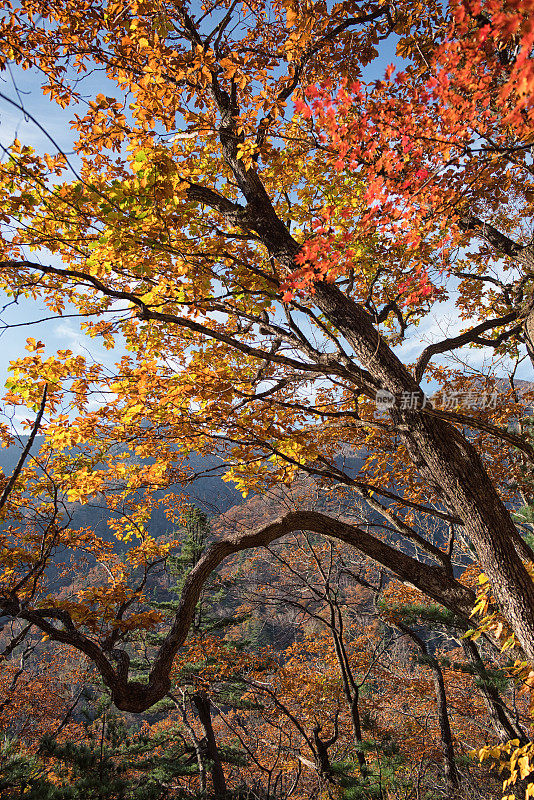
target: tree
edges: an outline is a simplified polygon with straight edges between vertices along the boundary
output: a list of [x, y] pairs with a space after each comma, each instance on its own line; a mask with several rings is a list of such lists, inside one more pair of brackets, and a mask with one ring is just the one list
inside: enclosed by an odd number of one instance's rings
[[[534, 586], [523, 561], [533, 558], [503, 499], [516, 499], [510, 478], [520, 479], [521, 459], [532, 459], [532, 445], [503, 426], [518, 408], [504, 396], [498, 407], [462, 414], [425, 401], [421, 379], [430, 374], [445, 390], [456, 381], [476, 393], [495, 373], [466, 376], [429, 364], [432, 357], [470, 343], [517, 355], [531, 328], [531, 249], [479, 217], [483, 213], [512, 232], [530, 220], [532, 189], [529, 134], [532, 117], [532, 25], [527, 6], [426, 5], [404, 2], [402, 6], [311, 3], [207, 3], [199, 11], [182, 4], [84, 3], [20, 6], [3, 19], [0, 42], [4, 60], [41, 71], [45, 93], [62, 106], [82, 101], [76, 80], [88, 69], [104, 70], [119, 98], [98, 93], [82, 117], [75, 109], [77, 167], [60, 151], [42, 156], [16, 139], [1, 174], [5, 256], [2, 266], [4, 289], [14, 298], [40, 296], [58, 316], [69, 301], [87, 318], [86, 330], [110, 347], [122, 336], [129, 350], [111, 378], [101, 366], [65, 350], [45, 359], [43, 343], [28, 339], [29, 355], [15, 363], [6, 402], [33, 407], [47, 384], [46, 478], [29, 466], [16, 482], [3, 512], [21, 521], [4, 540], [3, 611], [84, 652], [95, 664], [119, 708], [141, 712], [167, 693], [172, 660], [186, 637], [204, 581], [226, 556], [244, 549], [264, 545], [295, 530], [306, 530], [345, 541], [459, 616], [469, 617], [475, 594], [455, 578], [452, 564], [457, 527], [472, 545], [500, 606], [530, 660], [534, 660]], [[401, 540], [395, 545], [353, 520], [297, 507], [258, 530], [241, 532], [211, 544], [188, 576], [177, 614], [154, 660], [147, 685], [129, 680], [129, 631], [158, 624], [143, 606], [145, 582], [130, 584], [136, 568], [147, 572], [170, 551], [147, 535], [151, 490], [188, 477], [185, 454], [221, 452], [228, 462], [227, 477], [245, 491], [291, 482], [298, 470], [353, 489]], [[59, 498], [82, 501], [106, 486], [110, 508], [133, 506], [116, 526], [121, 537], [141, 540], [120, 560], [92, 541], [89, 547], [110, 571], [108, 581], [68, 602], [47, 593], [45, 575], [30, 585], [39, 542], [20, 509], [37, 501], [43, 519]], [[392, 349], [447, 291], [446, 278], [461, 276], [460, 314], [484, 318], [459, 335], [424, 347], [413, 372]], [[355, 83], [385, 37], [400, 35], [399, 52], [409, 60], [403, 79], [381, 82], [365, 96]], [[337, 465], [341, 443], [369, 453], [357, 476]], [[75, 551], [81, 540], [57, 525], [47, 538], [47, 558], [61, 547]], [[427, 517], [452, 529], [448, 549], [419, 533]], [[496, 279], [489, 272], [504, 254], [521, 273]], [[27, 259], [27, 247], [58, 256], [62, 264]], [[375, 408], [377, 391], [394, 397], [385, 419]], [[308, 90], [311, 111], [302, 89], [332, 75], [339, 76], [339, 90], [330, 83]], [[392, 125], [402, 109], [407, 143]], [[113, 446], [130, 442], [139, 460], [130, 464], [128, 451]], [[438, 193], [448, 181], [462, 202]], [[96, 390], [106, 398], [96, 411], [89, 404]], [[457, 251], [475, 236], [483, 249]], [[472, 68], [485, 81], [474, 89]], [[485, 127], [479, 131], [473, 121], [479, 111]]]
[[[295, 753], [303, 766], [308, 794], [319, 793], [309, 785], [314, 776], [333, 792], [345, 790], [345, 797], [373, 796], [410, 797], [424, 796], [426, 787], [434, 789], [448, 783], [451, 796], [494, 796], [476, 785], [477, 771], [472, 772], [466, 763], [467, 752], [494, 738], [493, 719], [497, 715], [495, 729], [500, 734], [503, 717], [507, 725], [503, 741], [517, 736], [515, 712], [510, 712], [505, 702], [512, 699], [508, 691], [501, 697], [496, 684], [497, 676], [503, 685], [503, 673], [486, 666], [473, 642], [479, 669], [463, 662], [459, 641], [466, 628], [455, 629], [455, 617], [423, 599], [422, 594], [391, 580], [375, 612], [371, 596], [380, 594], [381, 581], [376, 569], [345, 547], [302, 536], [288, 537], [263, 553], [250, 556], [237, 585], [246, 605], [257, 606], [260, 617], [293, 628], [293, 635], [279, 636], [276, 644], [291, 642], [280, 654], [278, 670], [269, 670], [252, 683], [256, 696], [266, 698], [259, 714], [273, 727], [278, 716], [286, 732], [293, 729], [296, 738], [284, 748], [286, 769], [294, 769]], [[413, 634], [421, 656], [412, 657], [409, 644]], [[276, 748], [276, 738], [267, 732], [261, 739]], [[251, 729], [251, 714], [243, 722], [244, 731]], [[366, 777], [362, 780], [360, 759], [362, 755]], [[496, 707], [484, 708], [488, 696]], [[483, 652], [492, 667], [491, 653]]]
[[[244, 617], [232, 613], [229, 604], [224, 605], [225, 583], [212, 578], [204, 583], [191, 626], [190, 659], [182, 657], [181, 664], [174, 663], [172, 691], [168, 693], [168, 702], [159, 703], [152, 711], [165, 711], [175, 707], [180, 709], [184, 724], [194, 744], [198, 763], [201, 793], [206, 791], [206, 763], [209, 765], [215, 797], [229, 797], [222, 762], [243, 764], [243, 754], [230, 747], [222, 749], [218, 745], [212, 719], [212, 690], [214, 686], [218, 702], [233, 706], [241, 704], [242, 688], [238, 680], [249, 659], [240, 658], [236, 647], [227, 646], [216, 636], [243, 621]], [[172, 617], [177, 613], [184, 585], [191, 570], [198, 564], [207, 545], [210, 529], [207, 515], [194, 505], [184, 509], [182, 539], [179, 555], [168, 558], [166, 567], [175, 583], [169, 587], [169, 599], [154, 603], [154, 607], [164, 611]], [[203, 732], [202, 746], [188, 719], [187, 702], [194, 708]], [[165, 634], [148, 634], [148, 642], [157, 646], [164, 640]], [[150, 670], [149, 649], [145, 641], [143, 649], [146, 655], [140, 666]], [[182, 695], [180, 700], [176, 696], [180, 691]], [[217, 651], [224, 657], [217, 657]]]

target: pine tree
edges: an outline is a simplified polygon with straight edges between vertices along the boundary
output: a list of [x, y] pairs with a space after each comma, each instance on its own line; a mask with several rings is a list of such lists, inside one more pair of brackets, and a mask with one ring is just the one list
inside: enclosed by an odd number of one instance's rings
[[[182, 545], [179, 553], [168, 558], [167, 569], [174, 582], [168, 589], [169, 598], [164, 601], [154, 602], [153, 607], [174, 617], [179, 604], [184, 584], [191, 570], [200, 560], [210, 536], [210, 527], [207, 515], [196, 506], [192, 505], [185, 509], [183, 516]], [[235, 615], [224, 613], [225, 600], [229, 587], [218, 575], [212, 575], [204, 586], [196, 610], [192, 628], [194, 634], [208, 634], [236, 624]], [[157, 635], [153, 638], [153, 643], [159, 642], [162, 638]]]
[[[168, 696], [151, 709], [152, 713], [167, 713], [178, 709], [196, 752], [196, 766], [200, 779], [201, 791], [205, 791], [205, 774], [210, 771], [215, 797], [229, 796], [222, 764], [244, 764], [244, 756], [239, 748], [219, 745], [212, 721], [215, 694], [217, 705], [235, 708], [251, 707], [243, 698], [244, 690], [238, 672], [220, 678], [207, 685], [205, 673], [212, 666], [213, 675], [217, 673], [217, 658], [205, 648], [203, 657], [183, 664], [175, 673], [174, 682], [181, 689], [180, 693], [171, 691]], [[173, 617], [179, 605], [183, 587], [191, 570], [200, 560], [210, 537], [210, 527], [207, 515], [193, 504], [185, 510], [180, 552], [168, 559], [167, 568], [173, 582], [167, 591], [168, 599], [153, 602], [153, 608]], [[200, 648], [204, 640], [215, 637], [226, 651], [231, 661], [233, 652], [241, 650], [247, 644], [243, 640], [232, 643], [222, 641], [221, 636], [224, 631], [245, 621], [248, 615], [235, 615], [228, 601], [228, 586], [224, 580], [213, 574], [205, 584], [197, 606], [189, 640], [198, 642]], [[189, 721], [187, 707], [192, 709], [202, 728], [203, 736], [198, 739]], [[164, 636], [153, 632], [147, 637], [151, 645], [158, 645]], [[142, 676], [143, 663], [136, 662]]]
[[178, 800], [185, 795], [178, 783], [178, 778], [195, 774], [191, 758], [183, 744], [183, 737], [179, 725], [169, 726], [163, 731], [151, 735], [141, 730], [135, 730], [121, 717], [108, 712], [96, 721], [98, 735], [84, 742], [69, 741], [60, 743], [52, 736], [44, 737], [37, 755], [25, 755], [20, 743], [12, 742], [2, 748], [2, 767], [0, 773], [0, 794], [6, 800], [130, 800]]

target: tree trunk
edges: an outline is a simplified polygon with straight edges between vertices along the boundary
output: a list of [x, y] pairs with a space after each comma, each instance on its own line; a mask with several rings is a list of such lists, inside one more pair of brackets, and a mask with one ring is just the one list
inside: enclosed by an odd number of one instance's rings
[[486, 671], [484, 663], [474, 642], [470, 639], [462, 639], [461, 641], [464, 652], [474, 667], [480, 679], [479, 688], [484, 699], [494, 730], [502, 743], [515, 738], [520, 740], [521, 745], [528, 743], [528, 738], [523, 730], [512, 719], [497, 689], [492, 683]]
[[[530, 660], [534, 665], [534, 585], [517, 552], [519, 549], [526, 561], [531, 558], [508, 512], [491, 481], [475, 448], [450, 424], [417, 408], [404, 410], [399, 407], [393, 410], [392, 416], [417, 467], [433, 484], [438, 486], [447, 504], [463, 522], [465, 531], [475, 548], [481, 565], [491, 582], [493, 594]], [[422, 399], [422, 391], [412, 375], [378, 333], [369, 314], [336, 286], [326, 281], [317, 281], [314, 285], [314, 302], [349, 343], [361, 368], [354, 364], [355, 376], [359, 374], [360, 390], [371, 396], [373, 389], [386, 389], [399, 399], [405, 391]], [[254, 171], [241, 187], [247, 201], [247, 210], [241, 224], [257, 233], [272, 257], [276, 259], [290, 272], [296, 268], [295, 258], [300, 248], [276, 213], [263, 186]], [[519, 254], [514, 251], [514, 255], [525, 263], [530, 251]]]
[[180, 704], [177, 698], [170, 692], [169, 696], [174, 703], [177, 709], [181, 710], [182, 722], [190, 737], [194, 750], [199, 772], [199, 783], [200, 793], [202, 796], [206, 794], [207, 783], [206, 782], [206, 772], [200, 744], [195, 732], [188, 719], [186, 703], [186, 694], [182, 690], [182, 702]]
[[[463, 521], [466, 533], [474, 545], [481, 565], [490, 580], [494, 596], [529, 658], [534, 664], [534, 585], [517, 552], [522, 543], [512, 519], [492, 483], [474, 446], [449, 424], [421, 410], [394, 408], [392, 415], [410, 452], [414, 454], [417, 466], [439, 486], [447, 503]], [[316, 303], [352, 346], [360, 362], [378, 381], [380, 386], [399, 398], [405, 390], [422, 397], [420, 388], [408, 371], [376, 331], [368, 314], [334, 285], [322, 282], [315, 284]]]
[[208, 696], [204, 689], [192, 695], [191, 699], [195, 706], [199, 715], [199, 719], [205, 734], [207, 755], [211, 765], [210, 769], [212, 778], [214, 793], [217, 797], [225, 797], [227, 790], [225, 778], [213, 728], [210, 709], [211, 704]]
[[443, 757], [444, 774], [449, 797], [455, 798], [460, 783], [455, 761], [453, 740], [448, 713], [446, 693], [442, 670], [437, 659], [431, 656], [423, 639], [408, 626], [401, 622], [395, 622], [396, 627], [410, 638], [417, 646], [425, 658], [426, 662], [431, 669], [436, 697], [437, 714], [440, 731], [441, 746]]
[[338, 737], [337, 724], [337, 714], [336, 716], [334, 736], [327, 740], [321, 739], [320, 734], [322, 728], [318, 723], [313, 730], [313, 738], [316, 750], [316, 761], [317, 769], [321, 777], [330, 783], [335, 783], [333, 778], [331, 765], [329, 755], [329, 747], [334, 744]]
[[[350, 714], [353, 731], [353, 735], [360, 772], [364, 779], [368, 779], [369, 773], [364, 752], [362, 748], [362, 737], [361, 722], [359, 712], [359, 687], [354, 678], [346, 651], [341, 630], [341, 613], [330, 597], [329, 601], [331, 616], [331, 631], [335, 650], [342, 679], [344, 694]], [[336, 626], [340, 620], [339, 628]]]
[[460, 784], [455, 762], [454, 748], [448, 713], [446, 694], [442, 671], [436, 659], [429, 659], [429, 664], [432, 672], [436, 698], [438, 719], [440, 730], [441, 745], [442, 749], [445, 778], [450, 795], [454, 798], [454, 793]]

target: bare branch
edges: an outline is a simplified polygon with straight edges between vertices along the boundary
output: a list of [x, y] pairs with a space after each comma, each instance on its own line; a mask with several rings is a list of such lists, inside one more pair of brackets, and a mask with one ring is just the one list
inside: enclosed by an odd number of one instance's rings
[[419, 357], [414, 370], [415, 380], [419, 383], [429, 362], [435, 355], [453, 350], [472, 343], [486, 346], [490, 345], [497, 347], [504, 341], [521, 330], [521, 326], [516, 326], [502, 333], [494, 339], [481, 338], [481, 334], [489, 330], [506, 325], [519, 317], [519, 311], [512, 311], [506, 315], [491, 320], [487, 320], [460, 334], [432, 344], [425, 348]]
[[46, 405], [47, 393], [47, 386], [45, 385], [38, 413], [36, 418], [30, 435], [12, 475], [0, 497], [0, 510], [5, 505], [13, 489], [15, 483], [22, 469], [26, 459], [31, 450], [36, 436], [39, 429]]

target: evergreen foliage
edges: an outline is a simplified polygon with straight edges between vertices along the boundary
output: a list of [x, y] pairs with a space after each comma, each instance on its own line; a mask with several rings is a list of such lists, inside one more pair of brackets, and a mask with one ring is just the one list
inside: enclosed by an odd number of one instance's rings
[[11, 744], [12, 752], [5, 763], [3, 758], [0, 781], [1, 796], [7, 800], [129, 800], [163, 800], [168, 797], [177, 798], [177, 778], [190, 775], [195, 771], [190, 762], [191, 753], [183, 745], [183, 736], [178, 726], [168, 728], [160, 734], [151, 736], [128, 727], [120, 717], [108, 716], [102, 718], [100, 739], [89, 744], [72, 741], [59, 742], [51, 736], [43, 737], [38, 756], [22, 757], [16, 743]]

